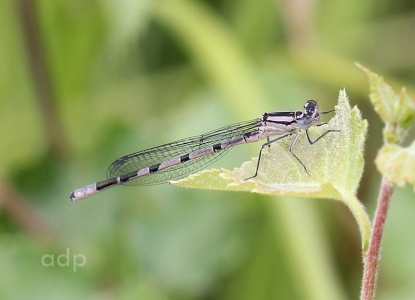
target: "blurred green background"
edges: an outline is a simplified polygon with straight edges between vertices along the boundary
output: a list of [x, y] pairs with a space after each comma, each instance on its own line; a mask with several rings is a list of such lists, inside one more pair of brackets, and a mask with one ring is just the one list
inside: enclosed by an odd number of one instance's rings
[[[0, 152], [0, 299], [358, 299], [362, 268], [360, 237], [357, 226], [350, 212], [340, 202], [182, 189], [169, 185], [115, 188], [78, 203], [69, 203], [71, 190], [106, 178], [106, 167], [115, 159], [126, 154], [256, 117], [266, 111], [301, 108], [306, 99], [318, 99], [322, 110], [330, 110], [336, 102], [339, 89], [345, 88], [353, 105], [358, 105], [369, 124], [365, 171], [359, 195], [372, 218], [380, 179], [373, 162], [382, 141], [380, 121], [371, 108], [367, 80], [353, 63], [358, 62], [384, 76], [397, 89], [405, 85], [411, 95], [415, 97], [415, 5], [413, 1], [372, 0], [330, 1], [212, 0], [208, 1], [172, 0], [41, 0], [0, 0]], [[415, 205], [412, 187], [395, 192], [386, 230], [376, 299], [414, 299], [415, 291]], [[214, 166], [232, 168], [258, 154], [259, 143], [234, 149]]]

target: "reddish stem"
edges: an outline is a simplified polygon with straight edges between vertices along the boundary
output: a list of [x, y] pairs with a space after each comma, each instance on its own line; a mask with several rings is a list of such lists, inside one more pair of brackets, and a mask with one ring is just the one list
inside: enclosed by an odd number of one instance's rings
[[384, 229], [391, 196], [395, 187], [384, 179], [382, 181], [381, 188], [378, 200], [378, 204], [374, 220], [371, 238], [368, 251], [364, 254], [364, 266], [363, 283], [361, 296], [361, 300], [373, 300], [374, 298], [376, 285], [378, 264], [380, 259], [380, 250]]

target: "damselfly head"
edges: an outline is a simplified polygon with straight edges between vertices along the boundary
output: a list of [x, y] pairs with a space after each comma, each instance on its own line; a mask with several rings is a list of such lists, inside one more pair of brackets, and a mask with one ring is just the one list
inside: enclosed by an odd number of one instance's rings
[[303, 129], [307, 129], [312, 126], [320, 123], [320, 115], [318, 111], [318, 106], [316, 101], [314, 100], [309, 100], [305, 103], [304, 108], [304, 112], [298, 111], [295, 112], [295, 118], [298, 124], [299, 128]]
[[316, 114], [318, 114], [318, 105], [316, 101], [314, 100], [309, 100], [305, 103], [304, 108], [304, 113], [306, 117], [311, 118], [315, 118]]

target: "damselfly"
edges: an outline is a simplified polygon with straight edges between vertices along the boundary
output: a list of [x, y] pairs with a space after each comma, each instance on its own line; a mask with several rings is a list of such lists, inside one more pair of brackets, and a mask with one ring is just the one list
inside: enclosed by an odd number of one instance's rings
[[[264, 139], [268, 139], [261, 147], [258, 158], [255, 174], [247, 179], [251, 179], [257, 176], [263, 149], [279, 140], [294, 135], [288, 151], [301, 165], [308, 175], [307, 168], [293, 151], [294, 146], [298, 139], [301, 131], [305, 131], [309, 144], [313, 144], [329, 133], [337, 130], [329, 129], [312, 142], [308, 130], [311, 126], [320, 126], [328, 123], [321, 123], [320, 116], [334, 111], [319, 112], [317, 102], [309, 99], [304, 106], [304, 111], [284, 111], [265, 113], [260, 118], [227, 126], [201, 135], [183, 139], [177, 141], [127, 155], [118, 159], [111, 164], [107, 173], [107, 180], [98, 182], [73, 191], [70, 196], [70, 201], [76, 201], [93, 195], [100, 191], [119, 185], [151, 185], [164, 183], [183, 178], [204, 168], [223, 155], [231, 148], [236, 145], [258, 141]], [[274, 136], [278, 137], [270, 140]]]

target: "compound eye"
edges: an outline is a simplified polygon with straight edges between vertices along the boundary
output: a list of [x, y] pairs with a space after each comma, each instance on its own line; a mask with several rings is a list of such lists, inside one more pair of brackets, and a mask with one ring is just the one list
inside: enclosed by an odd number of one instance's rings
[[305, 116], [311, 118], [317, 111], [317, 102], [313, 100], [309, 100], [305, 103], [304, 108], [305, 108], [304, 112]]
[[305, 110], [314, 110], [316, 108], [317, 104], [318, 103], [314, 100], [308, 100], [305, 104], [304, 106]]

